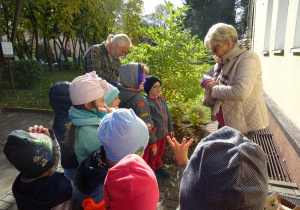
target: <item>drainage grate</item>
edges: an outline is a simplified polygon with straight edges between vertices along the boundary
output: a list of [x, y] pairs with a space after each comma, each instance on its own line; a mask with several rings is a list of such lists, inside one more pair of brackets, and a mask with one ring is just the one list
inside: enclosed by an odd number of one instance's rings
[[281, 181], [292, 182], [292, 180], [291, 176], [288, 171], [288, 169], [278, 148], [274, 141], [273, 137], [268, 127], [264, 128], [266, 129], [259, 130], [257, 134], [254, 137], [253, 141], [260, 145], [263, 149], [267, 156], [268, 163], [267, 164], [268, 169], [269, 179]]

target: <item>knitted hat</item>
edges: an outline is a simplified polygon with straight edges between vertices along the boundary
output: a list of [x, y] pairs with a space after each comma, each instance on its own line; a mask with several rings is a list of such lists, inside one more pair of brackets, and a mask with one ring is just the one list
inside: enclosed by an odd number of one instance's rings
[[34, 178], [38, 177], [55, 165], [55, 157], [52, 139], [48, 136], [41, 133], [32, 133], [26, 132], [22, 130], [15, 130], [8, 135], [8, 138], [3, 150], [7, 158], [13, 166], [28, 178]]
[[87, 73], [85, 75], [77, 77], [73, 80], [69, 88], [70, 95], [73, 105], [81, 105], [95, 100], [100, 98], [104, 95], [104, 91], [109, 91], [108, 85], [107, 81], [100, 79], [94, 70], [93, 72]]
[[145, 78], [146, 80], [146, 82], [144, 84], [144, 89], [147, 95], [149, 95], [149, 92], [153, 85], [157, 82], [159, 82], [161, 85], [161, 82], [158, 77], [151, 75], [150, 75]]
[[204, 139], [197, 145], [183, 174], [180, 186], [180, 203], [181, 209], [264, 209], [264, 205], [267, 197], [268, 187], [268, 176], [266, 155], [260, 146], [248, 139], [235, 129], [225, 126], [210, 135]]
[[155, 175], [153, 171], [142, 158], [137, 155], [133, 154], [125, 157], [113, 167], [109, 170], [104, 183], [104, 195], [106, 208], [109, 209], [136, 210], [143, 209], [156, 210], [159, 198], [159, 192], [157, 182]]
[[140, 155], [144, 150], [148, 144], [149, 138], [149, 134], [148, 129], [144, 121], [137, 117], [132, 109], [120, 108], [113, 112], [108, 114], [104, 117], [102, 119], [99, 126], [98, 134], [98, 138], [103, 144], [106, 155], [109, 160], [118, 162], [127, 155], [131, 154], [135, 154]]
[[106, 104], [107, 105], [108, 105], [116, 98], [119, 93], [119, 90], [117, 88], [110, 84], [108, 84], [109, 90], [108, 92], [104, 92], [105, 99], [104, 100]]

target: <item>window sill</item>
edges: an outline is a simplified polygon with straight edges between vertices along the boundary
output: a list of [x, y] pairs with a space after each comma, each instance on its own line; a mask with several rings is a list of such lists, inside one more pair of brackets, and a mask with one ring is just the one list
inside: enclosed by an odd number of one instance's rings
[[292, 53], [300, 53], [300, 48], [291, 48], [290, 51]]
[[283, 50], [281, 49], [277, 49], [279, 50], [272, 50], [272, 53], [275, 54], [282, 54], [283, 52]]

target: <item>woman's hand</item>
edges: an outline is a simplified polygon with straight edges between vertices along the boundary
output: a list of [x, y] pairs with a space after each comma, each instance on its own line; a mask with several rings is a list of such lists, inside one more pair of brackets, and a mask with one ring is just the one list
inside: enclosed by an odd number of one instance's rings
[[191, 144], [192, 144], [193, 140], [193, 137], [187, 144], [186, 142], [186, 138], [183, 138], [182, 142], [180, 145], [175, 138], [172, 138], [171, 140], [170, 136], [167, 136], [167, 139], [170, 145], [173, 149], [174, 154], [176, 159], [178, 163], [178, 165], [181, 165], [187, 163], [189, 159], [188, 158], [188, 149]]
[[43, 127], [42, 125], [38, 126], [39, 125], [34, 125], [33, 127], [29, 127], [28, 131], [34, 133], [42, 133], [46, 135], [50, 136], [49, 130], [48, 129]]
[[206, 85], [205, 89], [209, 89], [212, 90], [213, 87], [219, 84], [218, 83], [216, 80], [215, 82], [211, 82]]

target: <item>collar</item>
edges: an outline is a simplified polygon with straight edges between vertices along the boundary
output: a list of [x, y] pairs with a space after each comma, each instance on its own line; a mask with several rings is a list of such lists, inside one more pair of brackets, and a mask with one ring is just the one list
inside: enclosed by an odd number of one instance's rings
[[147, 96], [152, 99], [157, 99], [159, 97], [164, 98], [164, 96], [160, 94], [159, 96], [153, 97]]

